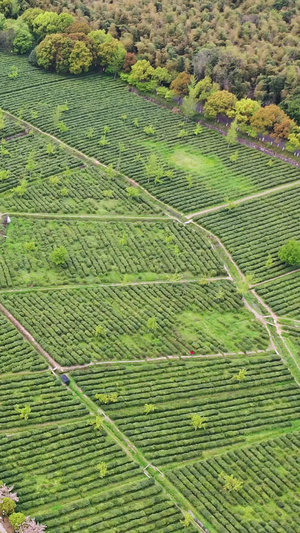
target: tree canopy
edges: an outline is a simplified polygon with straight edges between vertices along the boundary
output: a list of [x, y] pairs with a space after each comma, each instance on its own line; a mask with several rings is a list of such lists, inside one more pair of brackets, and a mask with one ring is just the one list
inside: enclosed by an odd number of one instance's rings
[[213, 93], [208, 97], [204, 108], [206, 116], [210, 118], [215, 118], [219, 114], [223, 114], [231, 118], [235, 116], [235, 108], [237, 101], [237, 97], [232, 93], [223, 89], [222, 91], [217, 91]]
[[[210, 76], [214, 82], [220, 83], [221, 89], [232, 91], [239, 97], [246, 96], [253, 97], [267, 104], [276, 103], [295, 93], [299, 85], [300, 77], [298, 62], [300, 5], [294, 0], [249, 0], [240, 1], [219, 0], [203, 2], [198, 0], [164, 0], [163, 2], [155, 0], [116, 0], [109, 2], [102, 0], [68, 3], [63, 0], [43, 0], [42, 6], [46, 9], [54, 9], [59, 12], [65, 11], [66, 7], [78, 17], [88, 17], [95, 26], [99, 27], [122, 41], [127, 51], [137, 53], [140, 59], [148, 60], [153, 67], [165, 66], [171, 71], [186, 71], [192, 74], [192, 64], [198, 77]], [[30, 6], [41, 7], [41, 0], [30, 0]], [[0, 6], [14, 4], [13, 0], [1, 0]]]
[[291, 239], [285, 244], [280, 248], [279, 255], [280, 260], [292, 266], [300, 265], [300, 241], [294, 240], [296, 239]]

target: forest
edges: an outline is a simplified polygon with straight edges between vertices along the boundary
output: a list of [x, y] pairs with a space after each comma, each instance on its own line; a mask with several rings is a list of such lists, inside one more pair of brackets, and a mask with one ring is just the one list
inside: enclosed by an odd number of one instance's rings
[[[30, 65], [63, 74], [79, 75], [90, 71], [117, 75], [139, 92], [151, 94], [170, 103], [174, 102], [182, 107], [183, 114], [191, 119], [200, 111], [207, 120], [217, 120], [221, 114], [231, 126], [228, 138], [228, 143], [234, 143], [239, 133], [254, 137], [268, 137], [278, 142], [287, 141], [283, 146], [296, 155], [300, 147], [300, 97], [298, 93], [297, 34], [297, 8], [288, 10], [291, 2], [263, 5], [264, 9], [246, 7], [248, 2], [242, 2], [237, 6], [199, 4], [197, 10], [195, 4], [185, 5], [185, 15], [167, 3], [156, 3], [146, 17], [151, 29], [149, 33], [143, 17], [143, 11], [135, 7], [132, 12], [141, 19], [134, 29], [128, 20], [118, 16], [117, 3], [108, 4], [115, 8], [113, 23], [111, 13], [103, 11], [106, 4], [96, 4], [90, 9], [70, 9], [64, 6], [59, 9], [50, 5], [48, 10], [43, 7], [30, 7], [15, 0], [0, 0], [0, 49], [5, 52], [29, 55]], [[18, 78], [18, 69], [13, 64], [8, 76], [13, 79]], [[187, 40], [176, 44], [177, 32]], [[56, 119], [63, 131], [65, 125], [58, 115]], [[165, 39], [169, 36], [170, 40], [166, 43], [159, 37], [162, 30]], [[103, 145], [108, 141], [104, 132]], [[275, 30], [269, 25], [273, 21]], [[265, 19], [268, 12], [271, 19]], [[126, 10], [130, 13], [130, 3]], [[153, 134], [150, 126], [148, 134]], [[166, 17], [164, 24], [161, 17]], [[219, 27], [223, 33], [219, 35]]]
[[[60, 12], [68, 12], [90, 21], [94, 29], [104, 29], [123, 42], [128, 51], [138, 54], [139, 58], [149, 60], [153, 66], [165, 66], [171, 71], [186, 71], [190, 73], [195, 71], [196, 76], [209, 75], [224, 88], [234, 92], [239, 96], [247, 95], [268, 103], [277, 103], [298, 93], [300, 73], [299, 66], [299, 40], [300, 6], [298, 0], [183, 0], [179, 2], [174, 0], [98, 0], [83, 2], [78, 0], [26, 0], [21, 3], [21, 10], [30, 7], [39, 7]], [[12, 0], [2, 0], [0, 4], [8, 3]]]

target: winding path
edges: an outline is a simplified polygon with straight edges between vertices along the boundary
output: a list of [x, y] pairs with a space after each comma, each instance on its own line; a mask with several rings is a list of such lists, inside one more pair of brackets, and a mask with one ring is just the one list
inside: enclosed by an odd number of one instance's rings
[[19, 331], [35, 348], [39, 353], [47, 359], [51, 367], [61, 369], [57, 363], [51, 356], [35, 339], [30, 333], [14, 316], [4, 305], [0, 303], [0, 312], [2, 312]]

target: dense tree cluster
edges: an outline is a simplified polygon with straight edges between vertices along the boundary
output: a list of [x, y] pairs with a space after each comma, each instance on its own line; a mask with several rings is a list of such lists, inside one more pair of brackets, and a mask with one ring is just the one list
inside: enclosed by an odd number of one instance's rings
[[292, 266], [296, 266], [300, 264], [300, 242], [294, 239], [291, 239], [279, 249], [279, 258], [284, 262]]
[[37, 47], [30, 60], [38, 65], [50, 70], [54, 70], [60, 73], [64, 73], [69, 72], [73, 74], [80, 74], [89, 70], [94, 67], [99, 66], [111, 73], [116, 73], [122, 70], [126, 55], [126, 50], [121, 42], [111, 36], [102, 30], [93, 31], [88, 34], [82, 32], [72, 33], [68, 30], [64, 33], [60, 33], [48, 34]]
[[[122, 78], [142, 92], [156, 92], [161, 97], [171, 100], [178, 96], [182, 99], [183, 111], [187, 116], [193, 116], [199, 103], [207, 118], [214, 119], [221, 114], [235, 119], [230, 136], [235, 138], [239, 130], [254, 137], [259, 134], [268, 135], [277, 140], [288, 139], [288, 150], [293, 151], [300, 149], [300, 90], [296, 88], [300, 77], [300, 57], [296, 51], [298, 11], [294, 0], [265, 0], [262, 6], [247, 0], [232, 5], [225, 0], [209, 3], [189, 1], [185, 0], [178, 6], [171, 0], [147, 2], [148, 16], [144, 12], [145, 2], [132, 3], [126, 0], [119, 11], [118, 0], [109, 4], [101, 0], [84, 9], [80, 3], [75, 11], [70, 5], [60, 10], [56, 4], [56, 11], [46, 11], [40, 7], [37, 0], [30, 0], [30, 7], [22, 13], [17, 0], [0, 0], [0, 48], [8, 48], [20, 54], [32, 50], [30, 57], [31, 64], [62, 73], [80, 74], [96, 68], [113, 74], [120, 73]], [[137, 20], [137, 26], [132, 27], [132, 20]]]
[[150, 61], [152, 67], [165, 66], [170, 70], [192, 72], [193, 64], [197, 76], [203, 77], [208, 75], [224, 89], [234, 92], [238, 97], [249, 96], [267, 103], [277, 103], [296, 91], [300, 79], [299, 58], [299, 24], [300, 8], [298, 0], [246, 0], [242, 1], [222, 0], [146, 0], [96, 0], [85, 2], [81, 0], [27, 0], [28, 5], [63, 11], [67, 10], [81, 17], [86, 16], [98, 27], [110, 32], [114, 37], [122, 40], [127, 50], [138, 54], [140, 58]]

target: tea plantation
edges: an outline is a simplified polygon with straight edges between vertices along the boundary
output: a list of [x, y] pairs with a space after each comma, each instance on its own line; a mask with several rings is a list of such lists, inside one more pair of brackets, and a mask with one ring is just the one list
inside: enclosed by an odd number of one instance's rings
[[280, 317], [284, 316], [300, 320], [300, 303], [299, 299], [300, 281], [299, 271], [286, 276], [282, 277], [272, 281], [264, 283], [257, 287], [258, 292], [274, 310]]
[[18, 494], [17, 512], [33, 517], [51, 533], [252, 533], [300, 533], [299, 460], [300, 426], [300, 266], [279, 259], [279, 250], [290, 240], [299, 240], [299, 166], [240, 143], [230, 144], [217, 130], [201, 125], [130, 91], [121, 80], [98, 72], [77, 77], [48, 73], [30, 65], [27, 58], [0, 53], [0, 502], [4, 489]]
[[248, 351], [268, 348], [269, 338], [264, 329], [243, 306], [242, 299], [230, 281], [206, 283], [176, 283], [117, 286], [39, 291], [3, 293], [0, 297], [0, 301], [15, 315], [45, 349], [63, 366], [70, 366], [104, 360], [126, 360], [175, 355], [187, 355], [192, 351], [199, 355], [212, 353]]
[[245, 273], [252, 272], [259, 281], [263, 281], [288, 272], [294, 269], [279, 259], [278, 254], [280, 247], [290, 239], [300, 239], [300, 217], [299, 213], [300, 201], [300, 190], [298, 186], [285, 191], [279, 192], [255, 199], [239, 205], [213, 213], [202, 216], [198, 221], [220, 237], [238, 264]]
[[[300, 179], [300, 170], [280, 160], [274, 160], [262, 153], [244, 146], [238, 146], [238, 158], [235, 163], [229, 159], [237, 150], [237, 146], [230, 146], [219, 133], [204, 127], [199, 135], [195, 135], [195, 125], [173, 113], [127, 91], [124, 82], [96, 74], [74, 79], [36, 71], [31, 83], [18, 86], [22, 78], [31, 77], [26, 59], [18, 59], [19, 76], [14, 80], [6, 79], [6, 93], [1, 95], [1, 106], [15, 115], [20, 116], [48, 133], [56, 136], [77, 149], [107, 165], [112, 165], [143, 185], [162, 201], [186, 213], [223, 202], [225, 198], [236, 199], [286, 182]], [[59, 105], [66, 109], [60, 113], [60, 120], [65, 126], [59, 126], [55, 116]], [[7, 59], [4, 55], [4, 68], [8, 69]]]
[[[186, 226], [168, 219], [160, 222], [150, 221], [143, 222], [135, 221], [107, 221], [55, 220], [16, 217], [13, 224], [8, 228], [4, 254], [1, 260], [0, 287], [43, 285], [61, 285], [71, 283], [121, 282], [127, 276], [129, 281], [167, 279], [176, 273], [184, 278], [196, 278], [226, 276], [226, 272], [208, 238], [191, 225]], [[52, 258], [51, 252], [62, 245], [68, 250], [68, 257], [62, 268], [58, 269]]]
[[124, 215], [130, 216], [143, 215], [162, 215], [160, 208], [146, 195], [131, 196], [133, 188], [119, 177], [115, 180], [115, 175], [111, 176], [100, 168], [87, 167], [83, 169], [68, 169], [57, 175], [46, 178], [37, 178], [29, 184], [24, 194], [20, 196], [14, 189], [10, 190], [5, 194], [1, 195], [1, 203], [3, 210], [11, 212], [33, 213], [37, 212], [59, 214], [85, 214], [105, 216]]
[[80, 167], [82, 162], [57, 146], [53, 143], [49, 143], [46, 139], [41, 136], [25, 131], [24, 134], [17, 135], [14, 137], [2, 137], [0, 152], [0, 166], [1, 170], [0, 179], [0, 193], [16, 187], [25, 179], [28, 184], [38, 178], [44, 178], [76, 167]]
[[[201, 457], [205, 451], [244, 442], [254, 433], [260, 434], [271, 429], [274, 423], [277, 427], [291, 427], [295, 420], [299, 426], [300, 390], [276, 354], [266, 356], [220, 360], [216, 358], [190, 363], [176, 363], [122, 367], [105, 370], [99, 368], [75, 373], [74, 377], [78, 384], [113, 417], [118, 426], [147, 457], [155, 464], [162, 465], [175, 463]], [[201, 430], [196, 431], [191, 421], [193, 414], [201, 414], [204, 420]], [[118, 393], [118, 401], [105, 406], [106, 395], [113, 392]], [[242, 368], [245, 372], [245, 379], [241, 381], [237, 378]], [[143, 407], [148, 404], [154, 405], [153, 411], [149, 413]]]
[[[289, 435], [238, 450], [229, 452], [208, 460], [194, 463], [168, 473], [169, 479], [181, 489], [184, 494], [216, 528], [217, 532], [224, 533], [229, 531], [271, 533], [286, 531], [292, 533], [300, 531], [298, 518], [299, 514], [299, 497], [294, 490], [297, 483], [300, 440], [299, 431]], [[241, 483], [241, 489], [237, 492], [232, 491], [227, 497], [224, 487], [232, 472]], [[200, 489], [198, 479], [202, 480]]]
[[43, 359], [32, 347], [14, 327], [5, 316], [0, 315], [0, 374], [4, 374], [13, 371], [13, 372], [35, 370], [42, 370], [47, 368], [46, 362]]

